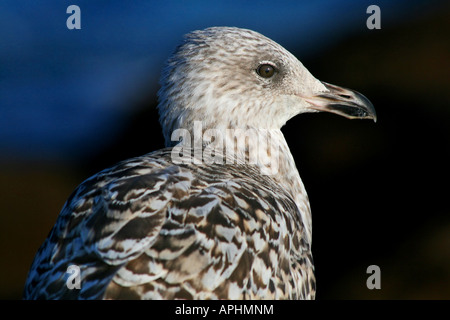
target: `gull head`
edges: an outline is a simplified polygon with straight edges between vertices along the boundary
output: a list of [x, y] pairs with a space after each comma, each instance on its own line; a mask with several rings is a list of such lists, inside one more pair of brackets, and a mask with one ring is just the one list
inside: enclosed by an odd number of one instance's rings
[[212, 128], [221, 130], [231, 128], [279, 129], [291, 118], [301, 113], [324, 111], [331, 112], [349, 118], [371, 119], [376, 120], [375, 109], [368, 99], [358, 92], [319, 81], [309, 72], [297, 58], [277, 43], [258, 33], [250, 30], [232, 27], [212, 27], [202, 30], [194, 31], [186, 35], [183, 43], [178, 46], [163, 70], [160, 82], [161, 88], [158, 93], [160, 121], [167, 147], [171, 145], [171, 133], [176, 129], [192, 130], [195, 121], [200, 121], [205, 129]]

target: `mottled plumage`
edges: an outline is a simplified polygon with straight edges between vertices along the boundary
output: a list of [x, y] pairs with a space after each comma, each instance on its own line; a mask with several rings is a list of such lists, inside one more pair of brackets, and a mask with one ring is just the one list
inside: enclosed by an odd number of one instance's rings
[[[311, 75], [296, 58], [276, 43], [253, 31], [235, 28], [217, 27], [191, 33], [169, 60], [162, 77], [159, 108], [164, 135], [168, 148], [124, 161], [89, 178], [78, 187], [67, 201], [48, 237], [37, 253], [26, 283], [24, 298], [30, 299], [310, 299], [315, 297], [314, 267], [311, 252], [311, 216], [308, 199], [293, 158], [280, 129], [291, 117], [303, 112], [328, 111], [352, 118], [376, 118], [373, 108], [363, 96], [355, 92], [320, 82]], [[269, 142], [258, 149], [255, 163], [249, 160], [253, 149], [248, 145], [234, 145], [233, 153], [227, 153], [236, 137], [228, 129], [253, 130]], [[81, 268], [81, 289], [70, 289], [66, 284], [70, 264]], [[184, 128], [193, 138], [174, 139], [173, 133]], [[181, 162], [173, 157], [180, 146], [190, 160]], [[274, 74], [265, 78], [258, 69], [262, 65], [274, 68]], [[215, 139], [204, 140], [208, 130], [215, 130]], [[196, 122], [201, 124], [200, 136], [195, 132]], [[267, 173], [267, 162], [277, 170]], [[212, 154], [204, 152], [208, 148], [215, 150]]]

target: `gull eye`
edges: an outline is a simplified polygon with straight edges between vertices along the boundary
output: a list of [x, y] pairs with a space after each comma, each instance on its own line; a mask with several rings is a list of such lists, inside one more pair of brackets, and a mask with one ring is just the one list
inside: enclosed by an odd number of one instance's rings
[[275, 72], [275, 68], [272, 65], [268, 64], [263, 64], [259, 66], [256, 71], [257, 71], [258, 75], [259, 75], [264, 78], [269, 78], [273, 76]]

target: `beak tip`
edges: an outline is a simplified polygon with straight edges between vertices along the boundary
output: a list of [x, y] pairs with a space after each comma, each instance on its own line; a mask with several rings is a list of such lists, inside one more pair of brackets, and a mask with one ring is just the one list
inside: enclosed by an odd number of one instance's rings
[[368, 99], [364, 97], [368, 102], [368, 112], [370, 112], [371, 116], [371, 117], [373, 120], [375, 124], [377, 121], [377, 115], [375, 109], [373, 105]]
[[362, 94], [356, 91], [337, 86], [324, 82], [322, 82], [329, 91], [318, 95], [312, 98], [309, 102], [313, 105], [316, 110], [332, 112], [350, 119], [373, 119], [376, 124], [377, 120], [377, 117], [375, 109], [372, 103]]

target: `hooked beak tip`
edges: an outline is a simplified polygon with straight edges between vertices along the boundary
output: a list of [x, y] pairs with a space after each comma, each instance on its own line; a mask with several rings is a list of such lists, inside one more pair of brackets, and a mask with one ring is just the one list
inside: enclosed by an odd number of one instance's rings
[[323, 82], [322, 82], [329, 91], [322, 92], [312, 97], [305, 99], [311, 104], [311, 108], [315, 110], [334, 113], [350, 119], [373, 119], [376, 124], [377, 118], [375, 109], [372, 103], [363, 95], [359, 92]]

